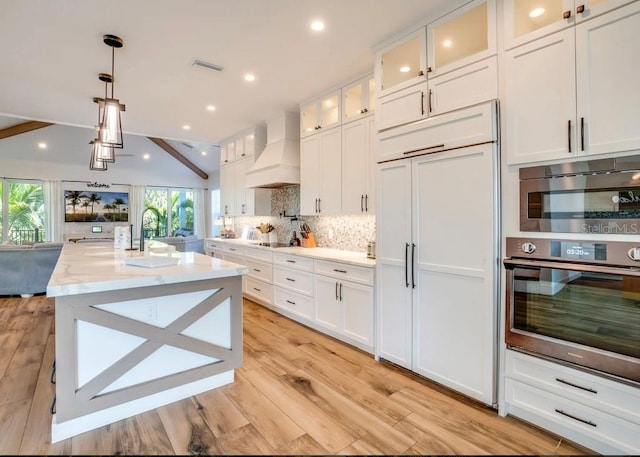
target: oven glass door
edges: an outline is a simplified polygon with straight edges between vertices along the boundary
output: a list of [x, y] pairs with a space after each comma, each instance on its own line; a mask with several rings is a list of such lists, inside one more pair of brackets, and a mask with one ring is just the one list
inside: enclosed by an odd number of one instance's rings
[[534, 334], [574, 343], [640, 359], [640, 277], [630, 275], [570, 270], [556, 268], [514, 267], [512, 273], [512, 293], [510, 307], [511, 331], [518, 333]]
[[528, 193], [527, 199], [528, 219], [640, 219], [640, 190], [636, 187], [628, 187], [625, 188], [566, 190], [548, 190]]

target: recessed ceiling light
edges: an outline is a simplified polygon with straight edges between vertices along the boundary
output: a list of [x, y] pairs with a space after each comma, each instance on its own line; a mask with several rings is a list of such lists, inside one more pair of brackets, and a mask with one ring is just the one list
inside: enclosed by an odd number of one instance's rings
[[410, 71], [410, 67], [408, 66], [403, 66], [401, 67], [400, 68], [400, 72], [406, 73]]
[[191, 128], [190, 126], [185, 124], [186, 125], [184, 125], [181, 127], [185, 130], [190, 130]]
[[205, 151], [201, 151], [201, 154], [204, 156], [208, 155], [207, 154], [207, 152]]
[[47, 144], [44, 142], [39, 142], [37, 146], [38, 146], [39, 149], [45, 149], [47, 148]]
[[251, 73], [247, 73], [244, 75], [244, 79], [247, 81], [254, 81], [255, 79], [255, 75]]
[[205, 108], [209, 111], [215, 111], [216, 109], [217, 108], [213, 105], [209, 105]]
[[150, 158], [150, 154], [146, 153], [144, 154], [143, 155], [143, 159], [148, 160]]
[[324, 30], [325, 26], [325, 25], [322, 21], [318, 20], [316, 20], [312, 22], [310, 28], [314, 31], [320, 31]]
[[445, 39], [442, 44], [443, 44], [443, 46], [448, 48], [452, 46], [452, 40], [448, 39]]
[[539, 8], [535, 8], [529, 12], [529, 17], [534, 18], [538, 17], [544, 14], [545, 13], [545, 9], [541, 7], [537, 7]]

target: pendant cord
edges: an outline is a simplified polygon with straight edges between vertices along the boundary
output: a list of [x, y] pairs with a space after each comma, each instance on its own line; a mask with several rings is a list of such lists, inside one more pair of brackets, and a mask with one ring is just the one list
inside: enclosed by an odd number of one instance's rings
[[114, 59], [115, 47], [112, 47], [112, 68], [111, 75], [112, 79], [111, 84], [112, 84], [111, 89], [111, 97], [113, 100], [114, 96], [114, 83], [115, 79], [114, 66]]

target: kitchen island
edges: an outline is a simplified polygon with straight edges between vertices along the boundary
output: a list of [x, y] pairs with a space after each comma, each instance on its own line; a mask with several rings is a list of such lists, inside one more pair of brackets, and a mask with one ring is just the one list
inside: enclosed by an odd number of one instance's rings
[[106, 243], [68, 244], [64, 246], [47, 287], [47, 297], [55, 297], [55, 332], [56, 354], [54, 369], [56, 393], [52, 406], [53, 415], [51, 441], [55, 442], [232, 382], [235, 369], [242, 363], [242, 275], [249, 271], [245, 266], [191, 252], [176, 252], [172, 247], [156, 242], [149, 242], [146, 252], [118, 250]]

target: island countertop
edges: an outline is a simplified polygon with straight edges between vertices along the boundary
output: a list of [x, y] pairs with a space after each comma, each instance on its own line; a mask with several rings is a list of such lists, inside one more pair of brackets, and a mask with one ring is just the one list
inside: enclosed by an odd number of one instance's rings
[[[109, 243], [65, 244], [47, 287], [47, 297], [53, 297], [158, 285], [227, 277], [246, 274], [249, 270], [246, 266], [192, 252], [177, 252], [163, 242], [150, 241], [147, 252], [117, 250]], [[150, 268], [125, 264], [125, 259], [129, 257], [140, 257], [144, 255], [170, 257], [178, 260], [176, 265]]]

